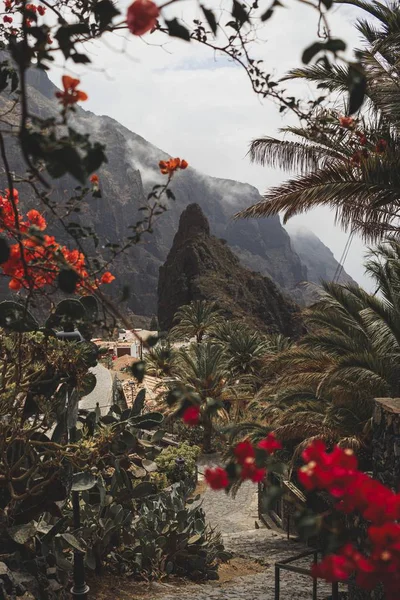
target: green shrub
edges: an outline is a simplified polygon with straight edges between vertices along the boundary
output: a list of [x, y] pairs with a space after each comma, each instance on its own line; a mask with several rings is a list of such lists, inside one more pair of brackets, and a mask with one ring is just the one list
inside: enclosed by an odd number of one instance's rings
[[[158, 467], [159, 473], [165, 473], [170, 483], [186, 480], [194, 480], [196, 475], [196, 462], [200, 452], [200, 447], [195, 445], [190, 445], [185, 442], [176, 447], [167, 447], [156, 457], [155, 461]], [[179, 467], [175, 461], [181, 457], [185, 462], [183, 467]]]
[[86, 565], [94, 570], [101, 562], [117, 572], [132, 576], [138, 579], [156, 579], [163, 575], [175, 574], [181, 576], [187, 576], [194, 580], [211, 579], [218, 579], [218, 567], [221, 562], [226, 562], [232, 556], [224, 550], [220, 534], [206, 525], [204, 510], [197, 504], [199, 497], [188, 501], [184, 486], [177, 483], [164, 492], [152, 497], [147, 497], [141, 504], [137, 515], [133, 520], [131, 514], [120, 505], [113, 503], [102, 508], [98, 514], [93, 513], [93, 523], [88, 522], [87, 512], [84, 527], [84, 536], [89, 546], [86, 556]]

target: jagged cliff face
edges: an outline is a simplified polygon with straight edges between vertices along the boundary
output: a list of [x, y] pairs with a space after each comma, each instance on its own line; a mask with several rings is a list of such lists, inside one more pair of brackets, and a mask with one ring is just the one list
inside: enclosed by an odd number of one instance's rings
[[299, 229], [290, 230], [290, 238], [294, 249], [307, 269], [307, 277], [308, 281], [318, 284], [322, 281], [331, 281], [335, 279], [340, 283], [356, 283], [339, 265], [332, 252], [328, 247], [324, 245], [321, 241], [314, 233], [307, 229], [303, 228]]
[[[227, 240], [228, 244], [246, 266], [272, 277], [283, 289], [296, 296], [298, 292], [297, 284], [306, 278], [306, 270], [291, 246], [290, 239], [277, 217], [265, 220], [233, 221], [232, 217], [235, 212], [259, 200], [259, 193], [254, 187], [239, 182], [208, 177], [189, 167], [185, 172], [177, 173], [173, 180], [172, 189], [176, 197], [175, 202], [169, 202], [169, 209], [156, 224], [154, 234], [146, 238], [140, 246], [132, 249], [115, 263], [113, 271], [118, 279], [107, 289], [116, 295], [120, 286], [129, 285], [131, 290], [128, 306], [137, 314], [150, 315], [156, 313], [158, 272], [170, 249], [182, 210], [190, 203], [198, 203], [209, 221], [212, 234]], [[75, 219], [82, 224], [90, 224], [94, 226], [102, 242], [120, 242], [131, 233], [129, 227], [141, 217], [138, 208], [143, 205], [148, 193], [154, 184], [165, 181], [158, 171], [158, 162], [168, 155], [109, 117], [95, 115], [78, 107], [74, 122], [77, 129], [90, 134], [92, 139], [104, 143], [109, 162], [99, 172], [103, 199], [93, 199], [82, 205], [82, 211]], [[58, 109], [54, 101], [55, 88], [44, 73], [34, 70], [30, 75], [30, 92], [32, 112], [44, 116], [55, 115]], [[70, 176], [54, 182], [54, 197], [58, 202], [67, 199], [73, 192], [76, 183]], [[24, 167], [16, 148], [9, 148], [11, 163], [16, 172], [23, 173]], [[36, 203], [30, 188], [21, 186], [21, 202], [28, 208]]]
[[271, 279], [246, 269], [225, 242], [211, 235], [208, 221], [198, 204], [190, 204], [183, 212], [180, 219], [179, 226], [165, 264], [160, 269], [158, 292], [158, 317], [161, 329], [168, 330], [172, 325], [174, 316], [178, 308], [195, 300], [206, 300], [216, 303], [224, 312], [227, 317], [241, 319], [256, 329], [266, 332], [279, 332], [292, 337], [297, 337], [301, 330], [301, 320], [299, 308], [283, 295]]

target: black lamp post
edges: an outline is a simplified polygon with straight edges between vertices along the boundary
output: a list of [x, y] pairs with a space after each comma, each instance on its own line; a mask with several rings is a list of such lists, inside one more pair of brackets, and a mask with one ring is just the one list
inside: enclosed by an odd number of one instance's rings
[[[89, 587], [85, 581], [85, 576], [84, 553], [74, 549], [73, 578], [73, 585], [71, 589], [72, 598], [77, 598], [81, 600], [88, 600]], [[77, 430], [76, 426], [78, 415], [78, 407], [79, 399], [74, 383], [68, 391], [66, 402], [67, 424], [69, 442], [74, 444], [77, 440]], [[73, 523], [75, 529], [79, 529], [81, 525], [80, 518], [80, 500], [78, 491], [72, 491]], [[61, 335], [56, 336], [67, 341], [76, 341], [76, 339]], [[67, 329], [65, 326], [63, 334]]]
[[[84, 554], [78, 550], [74, 549], [73, 578], [73, 585], [71, 589], [72, 598], [77, 598], [81, 600], [87, 600], [90, 587], [85, 583], [85, 575]], [[72, 496], [73, 518], [74, 529], [79, 529], [81, 525], [80, 516], [80, 500], [78, 491], [72, 491]], [[76, 442], [76, 425], [70, 429], [70, 439], [71, 443]]]

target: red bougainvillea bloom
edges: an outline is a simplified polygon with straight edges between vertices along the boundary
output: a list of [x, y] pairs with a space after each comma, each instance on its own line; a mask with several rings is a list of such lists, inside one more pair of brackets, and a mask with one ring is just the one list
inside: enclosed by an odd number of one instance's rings
[[110, 273], [112, 272], [107, 271], [102, 275], [100, 280], [102, 284], [108, 284], [115, 280], [115, 276]]
[[46, 11], [46, 7], [40, 6], [40, 4], [37, 8], [37, 12], [42, 16], [44, 15]]
[[90, 182], [93, 184], [98, 184], [99, 182], [99, 178], [97, 174], [94, 174], [90, 176]]
[[172, 158], [167, 161], [159, 161], [159, 167], [162, 174], [167, 174], [172, 175], [176, 170], [181, 169], [186, 169], [188, 166], [188, 162], [177, 157], [178, 158]]
[[198, 424], [200, 419], [200, 408], [201, 407], [192, 405], [185, 410], [182, 416], [182, 419], [185, 424], [190, 426], [194, 426]]
[[5, 0], [4, 5], [5, 3], [5, 8], [6, 10], [10, 10], [12, 7], [12, 1], [10, 0]]
[[312, 565], [312, 575], [316, 578], [322, 578], [328, 582], [347, 581], [349, 577], [354, 571], [354, 566], [352, 561], [345, 556], [332, 554], [327, 556], [318, 564]]
[[350, 129], [354, 128], [355, 124], [355, 122], [353, 118], [344, 116], [345, 117], [340, 117], [339, 120], [340, 125], [345, 128]]
[[47, 223], [46, 225], [46, 221], [44, 218], [37, 210], [33, 209], [27, 213], [28, 221], [29, 219], [30, 224], [35, 225], [38, 229], [42, 231], [46, 229]]
[[365, 146], [367, 144], [368, 140], [366, 136], [360, 132], [359, 133], [359, 141], [360, 145]]
[[219, 467], [212, 468], [214, 469], [208, 468], [206, 469], [204, 475], [205, 479], [208, 484], [212, 489], [217, 490], [223, 489], [227, 487], [229, 483], [227, 472], [223, 468]]
[[240, 477], [244, 480], [248, 479], [255, 483], [261, 482], [265, 477], [267, 472], [265, 468], [260, 468], [256, 466], [255, 458], [249, 457], [245, 459], [245, 460], [242, 466]]
[[11, 16], [7, 16], [7, 15], [3, 17], [3, 22], [6, 23], [11, 23], [13, 22], [13, 18]]
[[234, 454], [239, 464], [243, 465], [248, 458], [254, 459], [255, 455], [255, 451], [254, 448], [249, 440], [245, 440], [240, 442], [235, 446], [234, 450]]
[[379, 153], [383, 153], [386, 151], [388, 143], [383, 139], [379, 139], [375, 147], [376, 152]]
[[86, 93], [77, 89], [80, 82], [81, 81], [66, 75], [62, 77], [62, 82], [64, 91], [60, 92], [56, 92], [56, 96], [64, 106], [64, 107], [71, 106], [80, 101], [85, 101], [89, 98]]
[[275, 433], [270, 433], [265, 439], [261, 440], [258, 444], [258, 448], [264, 450], [270, 454], [272, 454], [277, 450], [282, 449], [282, 444], [276, 438], [274, 434]]
[[127, 23], [129, 31], [133, 34], [139, 36], [143, 35], [155, 27], [160, 13], [156, 4], [150, 0], [135, 0], [129, 7], [127, 13]]

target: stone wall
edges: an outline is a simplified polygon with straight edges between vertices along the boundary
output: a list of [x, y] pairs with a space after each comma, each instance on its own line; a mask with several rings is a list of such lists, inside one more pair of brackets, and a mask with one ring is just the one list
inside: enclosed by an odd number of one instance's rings
[[376, 400], [373, 421], [373, 471], [374, 477], [397, 492], [400, 487], [400, 398], [380, 398]]

